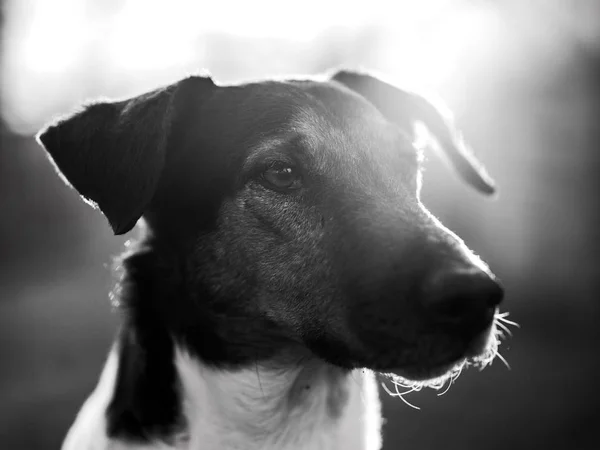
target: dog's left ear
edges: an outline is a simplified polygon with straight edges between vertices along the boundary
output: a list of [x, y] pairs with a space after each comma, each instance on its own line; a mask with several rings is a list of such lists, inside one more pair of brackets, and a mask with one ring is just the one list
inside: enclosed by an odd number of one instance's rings
[[167, 150], [170, 134], [180, 102], [198, 98], [197, 93], [211, 90], [215, 86], [210, 78], [200, 77], [190, 77], [172, 85], [123, 101], [94, 103], [80, 111], [47, 127], [38, 134], [37, 139], [46, 150], [65, 180], [77, 190], [84, 199], [101, 210], [108, 220], [115, 234], [122, 234], [132, 229], [152, 199], [158, 186], [167, 158]]
[[425, 126], [437, 141], [453, 167], [464, 180], [482, 193], [491, 194], [495, 193], [495, 184], [482, 165], [467, 147], [460, 133], [453, 125], [451, 119], [424, 97], [415, 93], [400, 89], [371, 75], [352, 71], [342, 70], [333, 75], [332, 79], [344, 85], [367, 99], [389, 120], [405, 130], [414, 131], [414, 124], [420, 122]]

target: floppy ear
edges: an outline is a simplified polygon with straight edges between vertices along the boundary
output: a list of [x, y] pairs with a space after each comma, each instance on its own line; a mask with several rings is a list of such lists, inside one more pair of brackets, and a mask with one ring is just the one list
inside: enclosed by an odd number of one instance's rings
[[40, 132], [37, 139], [46, 150], [67, 183], [76, 189], [84, 199], [101, 210], [108, 220], [115, 234], [123, 234], [132, 229], [154, 196], [164, 168], [169, 140], [176, 114], [181, 102], [190, 94], [189, 89], [209, 90], [215, 86], [210, 78], [191, 77], [176, 83], [124, 101], [100, 102], [89, 105], [79, 112], [58, 121]]
[[495, 184], [482, 165], [474, 156], [465, 143], [460, 133], [453, 125], [451, 119], [425, 98], [417, 94], [397, 88], [373, 76], [357, 72], [342, 70], [334, 74], [332, 79], [344, 85], [367, 99], [385, 116], [392, 122], [405, 129], [414, 131], [415, 124], [419, 122], [426, 126], [444, 152], [452, 166], [464, 180], [478, 190], [486, 194], [491, 194], [495, 192]]

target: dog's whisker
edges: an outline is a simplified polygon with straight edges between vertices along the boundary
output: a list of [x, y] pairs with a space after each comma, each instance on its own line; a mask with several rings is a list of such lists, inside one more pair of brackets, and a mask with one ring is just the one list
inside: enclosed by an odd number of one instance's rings
[[455, 380], [459, 378], [462, 373], [463, 369], [464, 368], [466, 364], [461, 364], [456, 372]]
[[[404, 395], [401, 395], [400, 398], [405, 404], [413, 408], [413, 409], [420, 410], [421, 408], [411, 403], [407, 400], [404, 397], [405, 393]], [[410, 392], [412, 392], [411, 390]]]
[[398, 388], [400, 386], [399, 385], [395, 383], [392, 380], [392, 382], [394, 386], [394, 391], [390, 390], [384, 382], [381, 382], [381, 385], [386, 392], [386, 393], [392, 397], [401, 397], [413, 391], [412, 389], [409, 390], [405, 392], [399, 392]]
[[389, 395], [393, 397], [394, 397], [397, 395], [389, 389], [386, 384], [383, 381], [380, 383], [385, 392]]
[[507, 319], [501, 318], [500, 321], [506, 324], [513, 326], [517, 328], [520, 328], [520, 325], [516, 322]]
[[399, 392], [398, 388], [401, 387], [406, 387], [400, 384], [394, 383], [396, 395], [401, 396], [406, 395], [412, 392], [418, 391], [422, 390], [420, 386], [415, 386], [411, 387], [407, 390], [403, 392]]
[[502, 318], [498, 318], [497, 324], [498, 323], [500, 322], [507, 325], [513, 326], [517, 328], [520, 328], [520, 326], [518, 323], [511, 320], [506, 319]]
[[520, 329], [520, 325], [518, 323], [508, 319], [505, 317], [509, 316], [509, 312], [503, 312], [505, 313], [500, 313], [496, 314], [494, 318], [508, 325], [514, 326]]
[[467, 362], [468, 365], [478, 367], [480, 371], [491, 365], [497, 354], [498, 356], [499, 340], [496, 331], [491, 337], [491, 341], [488, 348], [484, 354], [471, 360]]
[[[402, 397], [412, 392], [417, 392], [426, 387], [437, 390], [443, 390], [438, 396], [444, 395], [449, 390], [452, 385], [461, 374], [464, 367], [468, 364], [467, 361], [463, 361], [462, 363], [458, 364], [450, 371], [447, 374], [432, 380], [424, 381], [411, 381], [394, 374], [388, 374], [390, 380], [394, 385], [394, 392], [391, 391], [384, 385], [386, 393], [394, 397], [400, 397], [406, 400]], [[407, 391], [403, 392], [398, 391], [400, 387], [408, 389]], [[482, 366], [485, 362], [481, 362]]]
[[448, 385], [447, 385], [446, 389], [445, 389], [441, 392], [436, 395], [438, 396], [442, 396], [446, 394], [449, 390], [453, 382], [453, 378], [451, 376], [448, 381]]
[[410, 389], [404, 392], [399, 392], [399, 386], [398, 384], [394, 384], [394, 388], [397, 395], [397, 396], [402, 397], [402, 396], [407, 394], [413, 391]]
[[498, 352], [497, 351], [496, 356], [499, 360], [500, 359], [507, 368], [507, 369], [511, 370], [511, 368], [509, 364], [505, 358]]
[[[495, 325], [500, 328], [501, 328], [501, 330], [505, 332], [508, 336], [512, 336], [512, 333], [507, 326], [503, 323], [499, 321], [495, 321]], [[499, 334], [503, 333], [501, 331], [497, 333]], [[502, 337], [504, 337], [503, 334]]]
[[[420, 391], [422, 387], [416, 383], [408, 382], [408, 380], [399, 381], [399, 380], [387, 378], [387, 380], [391, 381], [394, 387], [393, 391], [388, 388], [386, 384], [382, 380], [381, 385], [385, 392], [392, 397], [396, 397], [400, 398], [403, 402], [409, 406], [414, 409], [420, 410], [421, 408], [409, 402], [405, 397], [406, 395], [416, 391]], [[409, 389], [403, 392], [399, 392], [399, 387], [403, 387]]]
[[467, 364], [462, 364], [458, 365], [456, 369], [454, 369], [450, 375], [448, 385], [444, 391], [436, 395], [440, 396], [445, 395], [449, 390], [454, 383], [460, 376], [464, 367]]
[[397, 394], [396, 396], [400, 398], [405, 404], [413, 408], [413, 409], [420, 410], [420, 407], [417, 406], [409, 402], [404, 396], [421, 388], [417, 389], [414, 387], [407, 391], [400, 393], [398, 390], [398, 384], [394, 384], [395, 386], [395, 390]]

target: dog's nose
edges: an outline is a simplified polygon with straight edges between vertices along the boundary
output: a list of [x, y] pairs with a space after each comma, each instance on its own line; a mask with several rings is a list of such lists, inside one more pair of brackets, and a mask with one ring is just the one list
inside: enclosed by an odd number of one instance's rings
[[487, 327], [493, 319], [496, 308], [503, 299], [503, 289], [500, 284], [487, 274], [478, 270], [469, 271], [463, 270], [447, 270], [438, 273], [434, 276], [426, 290], [425, 305], [434, 320], [438, 323], [473, 331], [480, 331]]

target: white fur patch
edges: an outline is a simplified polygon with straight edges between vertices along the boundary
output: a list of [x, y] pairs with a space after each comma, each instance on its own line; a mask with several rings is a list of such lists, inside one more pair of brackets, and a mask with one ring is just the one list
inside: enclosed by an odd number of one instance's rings
[[348, 397], [339, 417], [333, 419], [327, 411], [328, 389], [332, 388], [319, 374], [311, 378], [309, 391], [303, 399], [299, 400], [300, 405], [289, 405], [288, 395], [300, 373], [301, 368], [277, 371], [249, 368], [233, 372], [208, 368], [198, 363], [197, 359], [178, 348], [176, 361], [185, 401], [184, 407], [190, 434], [189, 449], [197, 449], [326, 450], [353, 450], [378, 449], [381, 445], [379, 400], [374, 377], [370, 372], [357, 370], [339, 380], [347, 390]]
[[[302, 378], [301, 390], [296, 384], [306, 368], [280, 369], [248, 368], [235, 371], [217, 370], [206, 366], [180, 348], [176, 348], [175, 362], [181, 385], [184, 413], [187, 424], [186, 435], [177, 437], [171, 445], [158, 441], [145, 445], [137, 445], [107, 438], [105, 412], [113, 394], [118, 365], [117, 349], [111, 351], [97, 386], [80, 411], [63, 444], [62, 450], [231, 450], [236, 449], [253, 450], [375, 450], [381, 447], [380, 429], [381, 425], [380, 404], [374, 375], [369, 371], [357, 370], [339, 377], [334, 384], [328, 374], [331, 368], [323, 363], [310, 369], [309, 376]], [[343, 400], [336, 403], [341, 408], [332, 415], [331, 396], [334, 392], [344, 392]]]

